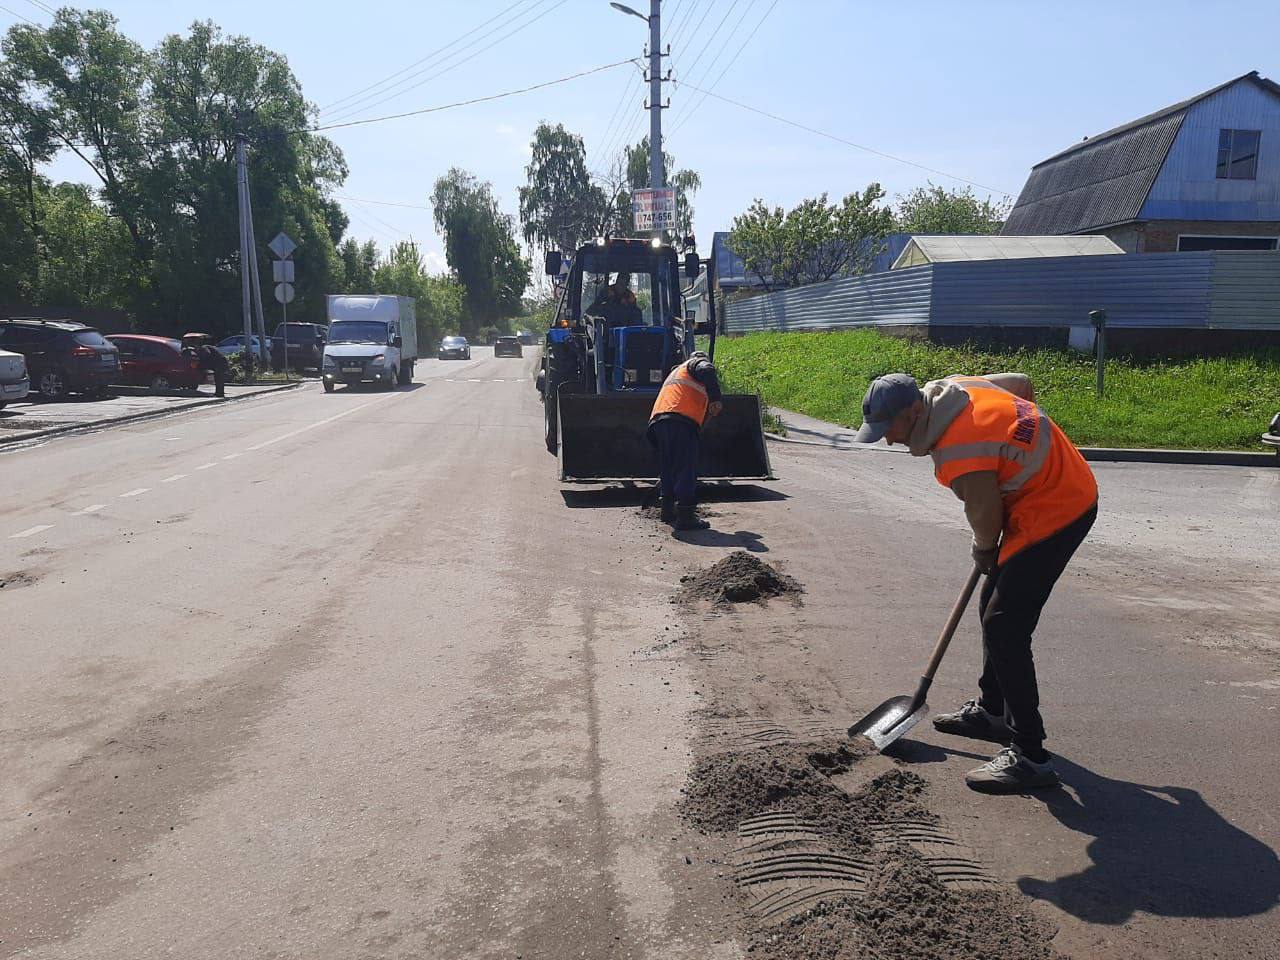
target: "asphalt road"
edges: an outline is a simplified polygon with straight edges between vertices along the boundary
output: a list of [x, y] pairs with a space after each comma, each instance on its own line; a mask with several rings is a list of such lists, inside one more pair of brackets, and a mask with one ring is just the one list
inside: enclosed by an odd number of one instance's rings
[[[908, 692], [965, 571], [967, 542], [959, 507], [918, 462], [889, 453], [772, 446], [779, 484], [714, 497], [715, 530], [676, 542], [639, 514], [633, 495], [562, 493], [543, 445], [531, 358], [498, 361], [479, 349], [470, 363], [421, 362], [415, 385], [391, 392], [302, 390], [0, 454], [6, 492], [0, 512], [4, 679], [0, 705], [0, 957], [739, 957], [722, 846], [691, 834], [674, 812], [692, 752], [754, 724], [843, 726], [887, 695]], [[1280, 471], [1103, 465], [1100, 525], [1047, 610], [1037, 641], [1052, 748], [1063, 757], [1068, 788], [1046, 799], [978, 797], [959, 782], [982, 748], [922, 731], [906, 757], [931, 781], [934, 803], [998, 876], [1023, 888], [1060, 927], [1058, 944], [1073, 957], [1267, 957], [1280, 939], [1276, 739], [1280, 739], [1280, 564], [1274, 542]], [[781, 565], [806, 584], [805, 607], [752, 607], [730, 615], [682, 616], [667, 602], [682, 573], [744, 546]], [[930, 698], [937, 709], [965, 697], [978, 659], [972, 621], [960, 633]]]

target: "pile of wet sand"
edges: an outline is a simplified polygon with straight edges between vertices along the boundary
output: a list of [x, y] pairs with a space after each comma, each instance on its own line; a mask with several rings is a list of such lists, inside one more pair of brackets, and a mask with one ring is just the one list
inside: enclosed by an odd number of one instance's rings
[[756, 929], [748, 938], [747, 953], [763, 960], [968, 960], [975, 957], [999, 957], [1003, 960], [1050, 960], [1058, 955], [1048, 943], [1054, 932], [1028, 912], [1025, 899], [1001, 890], [970, 891], [947, 888], [916, 852], [901, 843], [887, 850], [872, 847], [873, 825], [905, 821], [938, 821], [925, 804], [926, 781], [911, 771], [896, 767], [877, 776], [850, 795], [830, 779], [847, 771], [874, 750], [865, 740], [832, 742], [777, 745], [704, 757], [694, 764], [681, 804], [681, 813], [698, 829], [712, 833], [730, 833], [745, 819], [762, 813], [787, 812], [809, 819], [832, 846], [854, 852], [874, 865], [865, 892], [857, 896], [838, 895], [777, 926]]
[[748, 954], [760, 960], [968, 960], [985, 957], [1007, 960], [1054, 960], [1060, 956], [1049, 943], [1055, 931], [1027, 911], [1025, 901], [1002, 891], [955, 891], [942, 884], [919, 855], [904, 846], [876, 855], [876, 864], [864, 895], [828, 900], [776, 927], [755, 931], [747, 945]]
[[935, 819], [920, 801], [926, 784], [916, 773], [896, 768], [874, 778], [856, 793], [851, 795], [832, 782], [831, 777], [846, 772], [873, 749], [864, 741], [839, 740], [835, 742], [775, 745], [748, 751], [715, 754], [698, 760], [690, 774], [681, 804], [682, 813], [695, 826], [708, 833], [731, 833], [745, 819], [762, 813], [786, 811], [810, 820], [837, 845], [858, 853], [871, 846], [870, 825], [904, 819]]
[[779, 571], [771, 565], [744, 551], [735, 551], [705, 570], [682, 577], [677, 599], [682, 601], [707, 600], [717, 604], [751, 602], [782, 596], [797, 596], [804, 591], [799, 582]]

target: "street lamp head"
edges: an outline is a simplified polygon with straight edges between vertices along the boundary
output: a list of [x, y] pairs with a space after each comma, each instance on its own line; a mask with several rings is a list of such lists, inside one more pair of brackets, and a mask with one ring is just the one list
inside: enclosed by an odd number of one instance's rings
[[610, 6], [619, 11], [639, 18], [648, 22], [649, 18], [632, 8], [624, 4], [616, 2], [611, 2]]

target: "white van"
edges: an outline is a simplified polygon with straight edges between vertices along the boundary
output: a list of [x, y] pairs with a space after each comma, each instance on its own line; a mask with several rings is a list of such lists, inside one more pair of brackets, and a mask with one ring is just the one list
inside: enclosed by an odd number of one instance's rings
[[371, 381], [388, 389], [411, 382], [418, 353], [415, 302], [413, 298], [388, 295], [328, 295], [327, 300], [327, 318], [329, 327], [322, 358], [322, 378], [325, 391], [332, 392], [338, 383], [354, 384]]

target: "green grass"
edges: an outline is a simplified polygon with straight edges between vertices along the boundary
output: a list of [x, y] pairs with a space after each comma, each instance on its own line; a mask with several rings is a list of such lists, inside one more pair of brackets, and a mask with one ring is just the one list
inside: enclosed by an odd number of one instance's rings
[[821, 333], [765, 333], [717, 339], [716, 363], [728, 392], [760, 392], [766, 403], [851, 427], [861, 424], [861, 401], [869, 381], [880, 374], [899, 371], [909, 373], [922, 383], [951, 374], [1021, 372], [1032, 376], [1040, 404], [1079, 446], [1095, 446], [1257, 450], [1268, 421], [1280, 408], [1280, 350], [1264, 350], [1221, 358], [1148, 360], [1114, 359], [1106, 362], [1104, 399], [1095, 397], [1095, 366], [1092, 357], [1061, 349], [1010, 349], [943, 346], [885, 336], [869, 329]]

